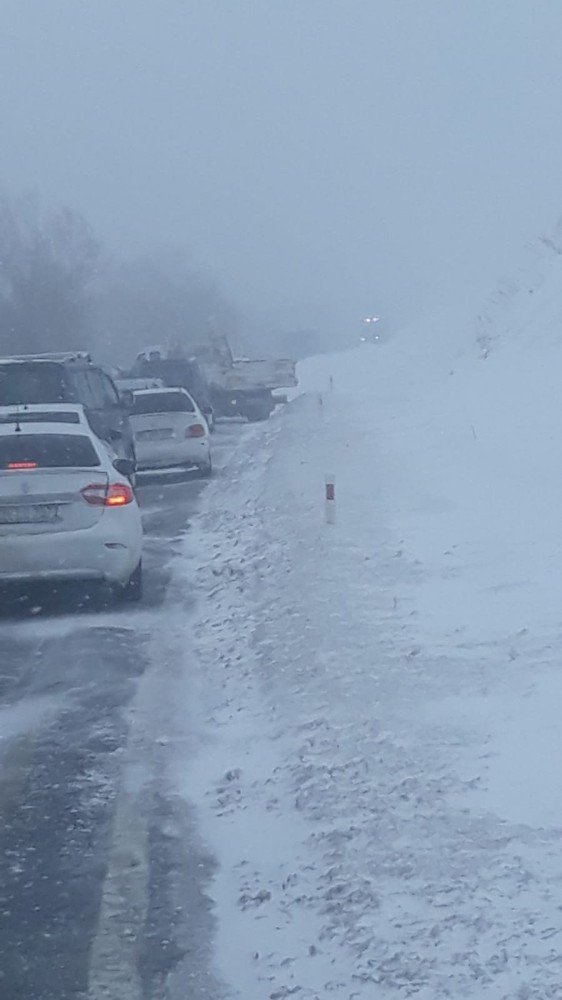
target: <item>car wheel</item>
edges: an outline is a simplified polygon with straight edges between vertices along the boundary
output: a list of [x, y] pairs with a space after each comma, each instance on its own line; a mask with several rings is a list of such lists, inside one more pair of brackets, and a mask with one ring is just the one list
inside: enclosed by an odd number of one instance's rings
[[119, 589], [119, 597], [122, 601], [129, 602], [138, 602], [142, 598], [143, 588], [143, 582], [142, 561], [140, 561], [126, 584]]
[[249, 422], [259, 422], [268, 420], [275, 407], [270, 397], [269, 399], [247, 403], [245, 407], [241, 410], [241, 415], [246, 417]]
[[212, 476], [213, 472], [212, 460], [210, 458], [208, 464], [198, 466], [199, 472], [202, 478], [209, 478]]
[[270, 411], [266, 410], [252, 410], [246, 414], [248, 421], [253, 423], [267, 421], [270, 416]]

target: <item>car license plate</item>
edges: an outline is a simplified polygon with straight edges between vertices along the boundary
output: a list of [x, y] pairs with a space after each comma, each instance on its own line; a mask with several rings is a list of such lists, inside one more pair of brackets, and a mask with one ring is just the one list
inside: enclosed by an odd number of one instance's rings
[[139, 439], [148, 440], [161, 440], [169, 438], [173, 436], [173, 431], [170, 429], [154, 429], [150, 430], [142, 431], [137, 434]]
[[43, 504], [37, 505], [24, 504], [15, 506], [0, 505], [0, 524], [20, 524], [53, 523], [58, 519], [58, 505], [54, 504]]

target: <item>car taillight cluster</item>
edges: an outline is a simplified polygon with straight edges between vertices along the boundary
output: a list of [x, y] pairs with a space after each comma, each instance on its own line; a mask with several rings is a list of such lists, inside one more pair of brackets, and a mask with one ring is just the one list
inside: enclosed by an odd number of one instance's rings
[[203, 425], [199, 424], [193, 424], [186, 429], [185, 436], [187, 438], [199, 438], [205, 436], [205, 429]]
[[119, 507], [124, 506], [130, 503], [134, 500], [134, 493], [132, 488], [129, 484], [121, 483], [106, 484], [92, 483], [82, 489], [80, 494], [88, 504], [109, 507]]

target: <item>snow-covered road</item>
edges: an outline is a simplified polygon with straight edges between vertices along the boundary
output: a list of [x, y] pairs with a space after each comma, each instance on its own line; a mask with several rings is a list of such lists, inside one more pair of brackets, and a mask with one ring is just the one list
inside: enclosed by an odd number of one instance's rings
[[[211, 890], [218, 922], [216, 963], [229, 995], [250, 1000], [419, 997], [542, 998], [562, 996], [561, 811], [557, 763], [561, 750], [559, 649], [562, 630], [558, 582], [562, 543], [558, 528], [562, 474], [552, 456], [560, 450], [553, 416], [562, 351], [555, 341], [539, 353], [523, 342], [502, 345], [485, 361], [466, 329], [452, 337], [446, 324], [425, 344], [416, 330], [384, 345], [306, 363], [301, 370], [302, 395], [263, 428], [247, 429], [228, 464], [229, 491], [219, 481], [206, 492], [201, 530], [189, 538], [177, 573], [197, 574], [198, 608], [194, 622], [196, 663], [187, 719], [201, 747], [192, 764], [176, 759], [177, 785], [196, 810], [202, 835], [220, 864]], [[337, 478], [337, 524], [324, 523], [324, 476], [331, 471]]]
[[[5, 699], [0, 728], [4, 929], [1, 941], [13, 987], [44, 1000], [95, 1000], [119, 994], [119, 1000], [400, 1000], [409, 996], [427, 1000], [543, 1000], [562, 997], [562, 810], [557, 762], [562, 755], [560, 651], [562, 628], [558, 580], [562, 563], [559, 373], [562, 369], [562, 271], [558, 257], [530, 295], [527, 281], [498, 317], [466, 325], [448, 317], [341, 355], [313, 359], [301, 365], [299, 394], [264, 425], [221, 427], [217, 476], [200, 492], [148, 492], [145, 513], [150, 563], [148, 606], [129, 616], [2, 622], [0, 634]], [[336, 475], [336, 522], [325, 523], [325, 475]], [[94, 783], [100, 759], [112, 766], [103, 789]], [[55, 970], [52, 984], [42, 982], [49, 962]]]

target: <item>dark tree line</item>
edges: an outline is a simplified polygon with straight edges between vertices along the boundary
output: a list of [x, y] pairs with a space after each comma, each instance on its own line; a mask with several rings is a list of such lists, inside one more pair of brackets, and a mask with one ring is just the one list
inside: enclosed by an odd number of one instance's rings
[[79, 338], [86, 334], [89, 315], [89, 288], [95, 276], [100, 252], [99, 245], [88, 224], [77, 212], [64, 208], [50, 215], [42, 215], [35, 202], [29, 199], [14, 200], [0, 195], [0, 341], [2, 352], [41, 352], [70, 349], [79, 346]]
[[236, 334], [237, 316], [216, 283], [189, 268], [180, 253], [166, 253], [122, 263], [106, 259], [90, 226], [80, 214], [66, 207], [50, 214], [42, 213], [34, 199], [14, 199], [0, 193], [0, 353], [37, 353], [88, 348], [106, 362], [125, 363], [132, 360], [139, 350], [152, 344], [173, 343], [204, 337], [211, 327], [231, 335]]

